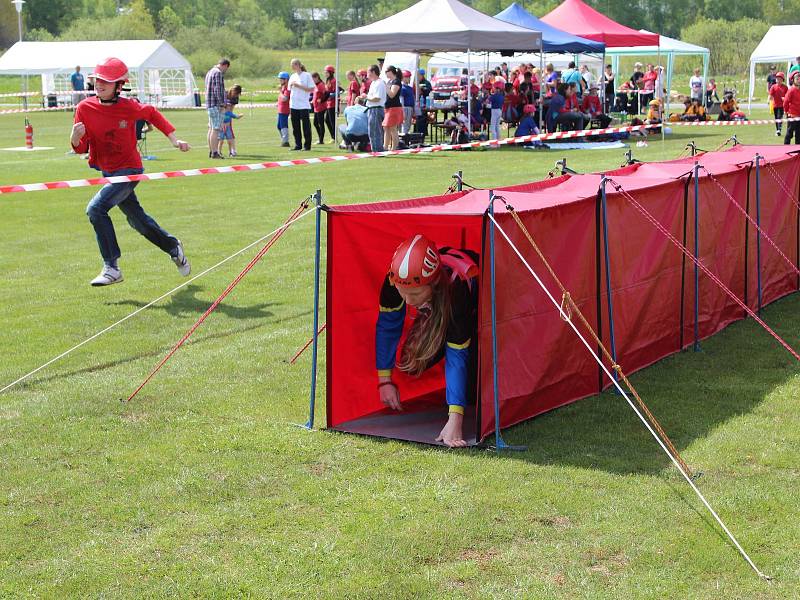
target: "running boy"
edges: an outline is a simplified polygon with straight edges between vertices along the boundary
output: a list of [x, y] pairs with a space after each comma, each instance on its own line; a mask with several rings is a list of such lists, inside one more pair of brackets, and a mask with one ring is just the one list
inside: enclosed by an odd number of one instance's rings
[[[175, 137], [175, 128], [155, 107], [119, 97], [122, 87], [128, 80], [128, 67], [118, 58], [108, 58], [97, 65], [93, 74], [96, 95], [83, 100], [76, 108], [70, 142], [73, 149], [77, 154], [89, 153], [89, 166], [102, 172], [104, 177], [141, 174], [143, 170], [141, 159], [136, 146], [136, 120], [144, 120], [150, 122], [168, 137], [173, 146], [186, 153], [190, 148], [189, 144]], [[99, 275], [89, 283], [93, 286], [107, 286], [124, 280], [117, 262], [121, 254], [113, 224], [108, 214], [114, 206], [118, 206], [133, 228], [169, 255], [183, 277], [189, 275], [191, 269], [180, 241], [163, 230], [152, 217], [146, 214], [139, 203], [134, 190], [138, 181], [105, 184], [89, 203], [86, 212], [93, 226], [104, 265]]]

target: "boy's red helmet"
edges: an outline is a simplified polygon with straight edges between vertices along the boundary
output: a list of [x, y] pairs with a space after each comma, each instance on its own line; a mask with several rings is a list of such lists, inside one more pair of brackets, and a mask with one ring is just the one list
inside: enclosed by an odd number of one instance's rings
[[785, 80], [785, 73], [781, 71], [778, 72], [774, 74], [776, 78], [780, 78]]
[[122, 60], [114, 57], [109, 57], [97, 65], [91, 77], [111, 83], [121, 81], [128, 82], [128, 68]]
[[416, 234], [399, 245], [395, 252], [391, 262], [389, 277], [392, 284], [413, 287], [418, 287], [431, 284], [436, 278], [441, 268], [441, 260], [436, 246], [431, 240], [420, 234]]
[[366, 77], [368, 73], [366, 69], [360, 69], [357, 71], [357, 75], [359, 76]]
[[412, 74], [411, 73], [411, 72], [407, 70], [403, 70], [402, 73], [403, 77], [407, 77], [410, 78]]
[[530, 104], [525, 104], [523, 111], [524, 114], [531, 114], [535, 113], [536, 109], [535, 105], [528, 103]]

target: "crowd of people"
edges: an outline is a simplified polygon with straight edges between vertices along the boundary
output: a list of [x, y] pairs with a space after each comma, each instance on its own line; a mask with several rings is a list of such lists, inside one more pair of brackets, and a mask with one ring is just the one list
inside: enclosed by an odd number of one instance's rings
[[[620, 83], [609, 63], [598, 77], [584, 64], [578, 68], [573, 61], [561, 72], [548, 63], [543, 70], [529, 63], [509, 69], [507, 62], [482, 74], [477, 80], [464, 69], [461, 78], [461, 88], [442, 101], [433, 102], [433, 89], [424, 69], [413, 72], [390, 65], [385, 68], [381, 57], [370, 67], [346, 72], [343, 87], [338, 82], [334, 65], [326, 65], [322, 72], [309, 72], [300, 59], [291, 59], [291, 72], [279, 72], [277, 125], [282, 145], [296, 151], [310, 150], [315, 132], [317, 145], [340, 139], [342, 149], [377, 152], [398, 149], [413, 133], [420, 144], [433, 121], [444, 130], [452, 143], [464, 143], [477, 135], [484, 139], [501, 139], [501, 126], [516, 127], [515, 136], [540, 134], [540, 127], [549, 132], [610, 126], [612, 113], [626, 113], [647, 124], [659, 124], [663, 121], [706, 121], [712, 112], [720, 120], [746, 119], [736, 100], [734, 90], [724, 90], [721, 100], [713, 77], [705, 82], [699, 68], [694, 69], [682, 112], [667, 114], [662, 66], [636, 62], [631, 76]], [[223, 58], [206, 75], [206, 105], [209, 116], [208, 146], [210, 158], [222, 158], [223, 143], [228, 142], [229, 156], [237, 156], [232, 122], [244, 116], [234, 111], [242, 90], [238, 85], [226, 92], [223, 78], [231, 62]], [[786, 116], [800, 116], [800, 108], [792, 105], [795, 74], [800, 85], [800, 66], [794, 65], [787, 76], [772, 66], [767, 81], [771, 109], [777, 121]], [[785, 139], [800, 135], [800, 130], [790, 122]], [[336, 129], [337, 113], [344, 114], [344, 123]], [[776, 136], [783, 136], [782, 123], [776, 122]]]

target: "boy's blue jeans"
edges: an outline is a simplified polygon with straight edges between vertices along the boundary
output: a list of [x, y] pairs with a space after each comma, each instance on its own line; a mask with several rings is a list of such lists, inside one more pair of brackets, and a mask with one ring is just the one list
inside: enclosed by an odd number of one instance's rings
[[[177, 246], [178, 240], [160, 227], [152, 217], [145, 213], [133, 191], [139, 182], [125, 182], [123, 183], [107, 184], [101, 188], [88, 204], [86, 212], [94, 228], [100, 252], [105, 264], [116, 268], [118, 259], [121, 255], [112, 221], [108, 214], [114, 206], [119, 206], [131, 227], [165, 252], [170, 254]], [[104, 177], [124, 175], [141, 174], [143, 169], [126, 168], [111, 172], [103, 172]]]

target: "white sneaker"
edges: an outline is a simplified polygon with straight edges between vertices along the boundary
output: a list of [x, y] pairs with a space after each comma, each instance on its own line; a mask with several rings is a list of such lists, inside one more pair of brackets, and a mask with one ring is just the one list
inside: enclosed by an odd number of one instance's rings
[[780, 137], [782, 135], [781, 131], [776, 131], [775, 135], [778, 137]]
[[123, 281], [121, 270], [105, 265], [98, 276], [91, 281], [90, 285], [95, 287], [102, 286], [106, 286], [121, 282]]
[[182, 244], [179, 240], [171, 256], [172, 260], [178, 268], [180, 274], [185, 277], [189, 275], [191, 271], [191, 267], [189, 262], [185, 255]]

